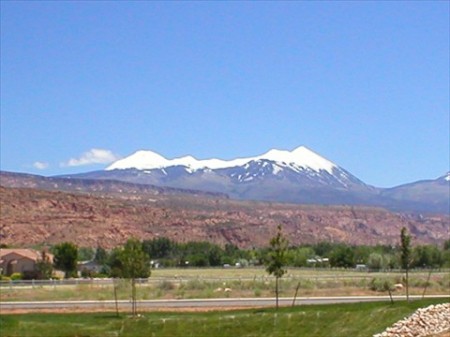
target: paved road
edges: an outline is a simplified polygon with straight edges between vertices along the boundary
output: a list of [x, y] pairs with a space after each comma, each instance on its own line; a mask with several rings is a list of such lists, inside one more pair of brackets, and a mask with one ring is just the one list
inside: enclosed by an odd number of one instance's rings
[[[146, 300], [138, 301], [138, 308], [145, 309], [195, 308], [234, 308], [257, 307], [267, 307], [274, 306], [275, 302], [275, 298], [231, 298], [227, 299], [199, 299], [167, 300]], [[0, 302], [0, 311], [17, 309], [28, 310], [57, 309], [81, 309], [85, 310], [94, 309], [115, 309], [115, 301], [109, 300], [107, 301], [44, 301], [22, 302]], [[295, 305], [318, 304], [347, 303], [381, 301], [389, 301], [389, 296], [353, 296], [349, 297], [297, 297]], [[131, 308], [131, 302], [122, 300], [117, 302], [120, 309], [126, 309]], [[293, 298], [280, 298], [279, 303], [281, 306], [292, 305]], [[449, 299], [449, 296], [437, 295], [430, 295], [425, 298], [438, 298]], [[394, 296], [394, 300], [405, 300], [405, 296]], [[422, 296], [409, 296], [413, 299], [420, 299]]]

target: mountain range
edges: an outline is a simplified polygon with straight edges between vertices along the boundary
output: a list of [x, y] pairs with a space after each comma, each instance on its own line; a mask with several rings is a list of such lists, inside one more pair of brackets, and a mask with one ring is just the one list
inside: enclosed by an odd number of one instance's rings
[[272, 150], [260, 156], [225, 161], [217, 159], [197, 160], [192, 157], [169, 159], [150, 151], [139, 151], [112, 164], [104, 170], [71, 175], [47, 177], [20, 173], [0, 171], [0, 204], [1, 214], [0, 237], [3, 243], [13, 245], [46, 245], [70, 241], [82, 246], [112, 248], [124, 243], [129, 237], [147, 239], [167, 237], [177, 241], [207, 240], [222, 245], [230, 243], [247, 248], [265, 246], [280, 223], [293, 245], [325, 241], [359, 244], [397, 244], [400, 228], [407, 227], [417, 243], [441, 243], [448, 237], [450, 174], [431, 180], [425, 180], [386, 189], [369, 186], [343, 168], [304, 147], [290, 151]]
[[[396, 211], [439, 213], [449, 214], [450, 172], [434, 180], [425, 180], [390, 188], [378, 188], [365, 183], [343, 168], [302, 145], [292, 151], [272, 150], [259, 156], [226, 160], [216, 159], [198, 160], [191, 156], [172, 159], [168, 159], [152, 151], [138, 151], [131, 155], [113, 163], [104, 170], [61, 176], [35, 179], [34, 186], [46, 189], [59, 189], [69, 191], [108, 191], [116, 193], [123, 191], [135, 193], [147, 189], [161, 193], [208, 193], [241, 200], [252, 200], [301, 204], [342, 205], [358, 205], [379, 206]], [[8, 187], [30, 187], [30, 176], [11, 179], [11, 173], [6, 180], [7, 173], [3, 171], [1, 185]]]
[[397, 211], [436, 212], [449, 213], [449, 199], [450, 173], [433, 180], [427, 180], [385, 189], [368, 185], [343, 168], [302, 145], [292, 151], [272, 150], [259, 156], [235, 159], [227, 161], [218, 159], [198, 160], [191, 156], [172, 159], [168, 159], [152, 151], [138, 151], [131, 155], [115, 162], [104, 170], [66, 176], [63, 178], [103, 179], [124, 181], [134, 183], [227, 194], [232, 199], [253, 200], [307, 204], [337, 205], [342, 204], [380, 206]]

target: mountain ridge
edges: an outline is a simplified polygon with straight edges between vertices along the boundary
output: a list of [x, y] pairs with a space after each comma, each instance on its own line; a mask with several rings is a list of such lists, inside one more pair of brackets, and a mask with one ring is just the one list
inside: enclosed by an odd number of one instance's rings
[[[371, 205], [380, 206], [399, 211], [438, 212], [448, 213], [448, 193], [442, 185], [435, 184], [430, 179], [419, 189], [412, 183], [393, 187], [388, 189], [375, 187], [367, 184], [340, 166], [304, 146], [300, 146], [291, 151], [272, 149], [261, 155], [228, 160], [214, 159], [198, 160], [191, 156], [168, 159], [152, 151], [138, 151], [127, 157], [120, 159], [106, 168], [103, 176], [115, 179], [165, 186], [195, 189], [225, 193], [232, 198], [244, 200], [279, 201], [291, 203]], [[444, 181], [449, 182], [448, 174]]]
[[[449, 197], [450, 191], [450, 174], [448, 173], [436, 179], [419, 181], [388, 188], [378, 188], [365, 183], [345, 169], [305, 147], [301, 146], [291, 151], [278, 150], [272, 149], [261, 155], [229, 160], [214, 159], [198, 160], [191, 156], [186, 156], [173, 159], [167, 159], [153, 151], [138, 151], [113, 163], [104, 170], [37, 179], [44, 188], [58, 189], [56, 179], [68, 179], [59, 181], [61, 190], [92, 192], [111, 189], [113, 193], [144, 193], [139, 185], [148, 185], [151, 189], [166, 188], [166, 194], [172, 189], [178, 193], [208, 193], [234, 199], [289, 203], [296, 204], [339, 205], [363, 205], [381, 207], [394, 211], [424, 213], [450, 213]], [[1, 184], [7, 187], [31, 187], [24, 182], [15, 185], [7, 181]], [[109, 186], [100, 187], [100, 181], [108, 181]], [[90, 187], [87, 182], [93, 180], [98, 182]], [[122, 187], [119, 182], [130, 184]], [[75, 181], [79, 181], [79, 187], [75, 186]]]

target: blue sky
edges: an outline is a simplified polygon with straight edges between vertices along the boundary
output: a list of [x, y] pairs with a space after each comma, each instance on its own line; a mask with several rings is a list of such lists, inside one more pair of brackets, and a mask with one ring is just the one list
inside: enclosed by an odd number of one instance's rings
[[126, 156], [140, 149], [153, 150], [169, 158], [190, 154], [199, 159], [215, 157], [223, 159], [259, 155], [272, 148], [288, 150], [304, 145], [348, 170], [367, 183], [384, 188], [417, 180], [435, 178], [449, 171], [449, 1], [408, 2], [31, 2], [1, 1], [1, 170], [50, 175], [97, 170], [116, 158]]

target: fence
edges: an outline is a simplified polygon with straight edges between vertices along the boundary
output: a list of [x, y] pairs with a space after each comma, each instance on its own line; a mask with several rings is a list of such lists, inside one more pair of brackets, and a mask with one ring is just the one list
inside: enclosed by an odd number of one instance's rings
[[[72, 279], [31, 280], [6, 280], [0, 281], [0, 289], [5, 288], [29, 288], [49, 286], [53, 287], [85, 285], [96, 286], [112, 286], [115, 280], [111, 278], [74, 278]], [[310, 275], [298, 275], [288, 274], [283, 277], [283, 281], [290, 281], [295, 280], [299, 281], [306, 280], [318, 282], [323, 281], [350, 281], [367, 280], [369, 281], [375, 277], [386, 278], [399, 276], [403, 275], [401, 270], [385, 272], [375, 272], [355, 273], [348, 271], [339, 273], [337, 270], [328, 274], [314, 273]], [[194, 280], [209, 283], [219, 282], [224, 283], [235, 281], [246, 282], [258, 281], [269, 282], [275, 278], [267, 275], [255, 275], [253, 276], [214, 277], [196, 276], [179, 276], [153, 277], [141, 279], [137, 279], [136, 283], [140, 285], [154, 285], [167, 281], [180, 284], [186, 283]], [[411, 271], [412, 275], [420, 273], [425, 275], [430, 271], [426, 270]], [[449, 271], [437, 270], [433, 274], [444, 274]]]

